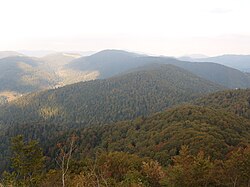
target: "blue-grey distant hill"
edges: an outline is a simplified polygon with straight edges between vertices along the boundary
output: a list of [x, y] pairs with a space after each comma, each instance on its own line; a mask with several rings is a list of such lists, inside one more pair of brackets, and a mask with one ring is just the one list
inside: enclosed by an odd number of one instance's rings
[[11, 92], [26, 93], [34, 91], [37, 91], [45, 88], [49, 88], [54, 87], [52, 86], [56, 84], [56, 79], [55, 75], [51, 72], [47, 71], [43, 66], [43, 63], [38, 59], [28, 57], [24, 56], [11, 56], [4, 58], [0, 59], [0, 92], [9, 91]]
[[204, 58], [194, 58], [187, 56], [179, 58], [180, 60], [184, 60], [196, 62], [214, 62], [220, 64], [237, 69], [242, 71], [249, 72], [250, 72], [250, 55], [237, 55], [232, 54], [228, 55], [224, 55], [212, 57]]
[[85, 57], [79, 58], [66, 65], [65, 68], [84, 71], [99, 71], [99, 78], [105, 78], [120, 74], [120, 73], [128, 71], [130, 69], [153, 63], [166, 64], [171, 64], [180, 67], [193, 73], [203, 78], [214, 82], [222, 85], [229, 88], [250, 88], [250, 79], [249, 75], [236, 69], [232, 68], [219, 64], [210, 62], [206, 62], [202, 63], [194, 62], [182, 61], [174, 58], [158, 56], [149, 56], [137, 54], [119, 50], [104, 50], [93, 55]]

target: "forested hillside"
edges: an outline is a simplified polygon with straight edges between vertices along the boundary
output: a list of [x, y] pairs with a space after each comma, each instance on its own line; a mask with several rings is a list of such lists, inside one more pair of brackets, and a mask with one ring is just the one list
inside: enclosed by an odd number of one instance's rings
[[67, 122], [83, 124], [95, 124], [112, 122], [121, 120], [132, 119], [138, 116], [147, 115], [164, 109], [169, 107], [195, 98], [205, 93], [214, 92], [225, 88], [200, 78], [180, 68], [170, 65], [155, 65], [140, 71], [134, 72], [104, 80], [98, 80], [75, 84], [52, 90], [45, 91], [38, 93], [31, 94], [11, 103], [0, 109], [0, 120], [3, 124], [41, 122], [54, 122], [56, 123]]
[[[145, 156], [150, 157], [164, 164], [168, 164], [170, 157], [178, 154], [182, 145], [186, 145], [190, 147], [191, 153], [195, 154], [202, 150], [211, 156], [212, 158], [223, 159], [228, 151], [229, 151], [240, 144], [244, 145], [250, 143], [250, 121], [241, 117], [216, 109], [191, 105], [182, 105], [148, 117], [142, 117], [138, 118], [133, 121], [129, 121], [119, 122], [115, 124], [108, 125], [94, 126], [84, 128], [75, 132], [79, 139], [79, 153], [86, 155], [93, 155], [98, 149], [102, 149], [106, 151], [121, 151], [136, 154], [145, 157]], [[54, 145], [58, 141], [62, 141], [61, 138], [69, 136], [70, 132], [67, 133], [60, 137], [60, 136], [54, 140]]]
[[[202, 78], [223, 86], [227, 88], [250, 88], [250, 78], [249, 74], [219, 64], [208, 62], [202, 62], [204, 63], [182, 61], [172, 58], [160, 56], [150, 56], [118, 50], [104, 50], [89, 56], [83, 57], [77, 54], [71, 53], [54, 53], [41, 58], [28, 57], [18, 53], [12, 52], [0, 52], [0, 96], [2, 99], [6, 97], [8, 102], [27, 93], [40, 91], [46, 89], [61, 87], [66, 85], [84, 81], [109, 78], [113, 76], [118, 76], [150, 64], [171, 64], [184, 69]], [[1, 56], [7, 58], [1, 58]]]
[[6, 101], [11, 101], [25, 94], [29, 93], [66, 85], [67, 84], [90, 80], [95, 79], [98, 75], [94, 72], [90, 72], [74, 71], [67, 69], [62, 69], [63, 66], [71, 61], [76, 58], [81, 57], [76, 54], [60, 53], [52, 54], [45, 57], [41, 58], [28, 57], [14, 52], [0, 52], [0, 96], [1, 100], [0, 103], [5, 103], [5, 98], [7, 99]]
[[[4, 173], [2, 177], [5, 184], [16, 184], [25, 183], [32, 186], [34, 182], [39, 186], [62, 186], [60, 166], [56, 164], [55, 160], [60, 158], [60, 154], [67, 156], [69, 149], [70, 137], [74, 137], [74, 149], [69, 171], [65, 178], [66, 184], [70, 186], [80, 185], [91, 186], [100, 183], [100, 186], [124, 186], [133, 184], [143, 186], [208, 186], [228, 187], [234, 185], [247, 186], [249, 177], [249, 162], [250, 122], [247, 116], [237, 112], [232, 112], [235, 106], [248, 107], [249, 90], [232, 90], [213, 93], [195, 100], [196, 105], [184, 104], [147, 116], [142, 116], [131, 121], [123, 121], [106, 124], [95, 124], [81, 128], [77, 121], [59, 121], [55, 118], [48, 118], [46, 122], [42, 121], [29, 121], [19, 124], [13, 121], [7, 125], [1, 124], [0, 143], [0, 165], [1, 171], [7, 170], [13, 173]], [[206, 81], [202, 81], [198, 78], [201, 88], [194, 84], [197, 77], [173, 66], [149, 66], [145, 69], [102, 81], [108, 81], [110, 86], [115, 83], [123, 85], [120, 87], [116, 86], [116, 91], [124, 87], [123, 92], [132, 90], [123, 86], [128, 84], [133, 85], [129, 80], [143, 80], [149, 84], [142, 82], [143, 89], [146, 85], [155, 90], [154, 85], [161, 86], [165, 85], [172, 90], [187, 89], [182, 83], [183, 79], [167, 79], [168, 81], [163, 81], [165, 76], [166, 68], [171, 72], [186, 75], [184, 80], [188, 81], [193, 80], [193, 84], [189, 85], [190, 89], [196, 89], [196, 92], [204, 93], [221, 88]], [[33, 180], [29, 179], [24, 172], [19, 178], [13, 178], [16, 170], [8, 170], [11, 154], [10, 147], [10, 138], [23, 133], [25, 140], [35, 139], [39, 141], [46, 157], [42, 158], [40, 150], [34, 147], [44, 163], [44, 168], [36, 169], [36, 164], [26, 165], [24, 163], [39, 163], [38, 158], [22, 160], [22, 167], [29, 167], [29, 171], [34, 169]], [[54, 100], [63, 102], [56, 97], [62, 96], [66, 99], [63, 91], [53, 95], [52, 93], [70, 87], [70, 86], [43, 93], [48, 93], [46, 100], [38, 99], [43, 102], [50, 98], [49, 103]], [[33, 156], [24, 151], [38, 144], [18, 144], [15, 149], [21, 154], [29, 158]], [[28, 103], [35, 101], [34, 96], [24, 102], [23, 98], [12, 103], [17, 105], [21, 100], [26, 108]], [[101, 88], [97, 91], [103, 90], [102, 84], [96, 84]], [[80, 84], [87, 85], [99, 80]], [[170, 86], [169, 80], [176, 86]], [[178, 91], [171, 98], [176, 98]], [[27, 113], [33, 114], [31, 108]], [[138, 91], [142, 89], [136, 84]], [[83, 93], [80, 88], [77, 93]], [[79, 94], [77, 101], [81, 102]], [[18, 159], [25, 159], [25, 157], [18, 157]], [[92, 89], [90, 93], [96, 93]], [[144, 91], [142, 95], [150, 90]], [[15, 165], [18, 170], [19, 165]], [[9, 112], [14, 113], [8, 108]], [[125, 99], [128, 97], [119, 97]]]
[[211, 94], [202, 97], [194, 101], [194, 104], [202, 106], [207, 106], [218, 109], [223, 109], [227, 111], [229, 111], [240, 116], [250, 119], [250, 89], [245, 90], [241, 89], [237, 89], [239, 90], [228, 90]]
[[1, 149], [6, 150], [3, 155], [9, 154], [6, 148], [9, 144], [9, 138], [21, 133], [26, 136], [46, 142], [51, 138], [57, 136], [59, 132], [62, 133], [66, 130], [82, 127], [88, 125], [95, 125], [116, 122], [122, 120], [126, 120], [135, 118], [139, 116], [146, 116], [165, 109], [174, 105], [196, 98], [202, 94], [223, 90], [224, 88], [211, 82], [202, 79], [180, 68], [170, 65], [152, 65], [138, 71], [104, 80], [98, 80], [79, 83], [52, 90], [45, 91], [28, 95], [21, 98], [1, 107], [0, 109]]
[[[47, 169], [52, 169], [42, 176], [42, 168], [35, 169], [37, 163], [41, 163], [42, 156], [32, 159], [25, 159], [33, 156], [24, 150], [31, 149], [38, 150], [35, 155], [42, 155], [35, 143], [26, 145], [22, 143], [19, 136], [14, 139], [14, 149], [12, 148], [16, 153], [24, 155], [24, 157], [15, 157], [22, 160], [22, 166], [16, 165], [14, 169], [19, 169], [19, 167], [28, 168], [33, 172], [33, 180], [26, 178], [25, 170], [21, 174], [19, 178], [11, 178], [11, 174], [5, 173], [5, 183], [12, 181], [17, 183], [22, 182], [29, 184], [36, 182], [43, 186], [61, 186], [62, 169], [56, 164], [55, 160], [63, 157], [64, 155], [66, 159], [70, 149], [70, 145], [74, 145], [74, 150], [69, 167], [69, 171], [65, 178], [66, 183], [71, 186], [81, 185], [86, 186], [95, 186], [96, 182], [103, 186], [130, 186], [131, 184], [148, 187], [171, 186], [182, 186], [186, 187], [191, 186], [223, 186], [228, 187], [234, 184], [244, 186], [248, 184], [249, 174], [249, 164], [250, 121], [229, 112], [200, 106], [187, 105], [183, 105], [146, 117], [141, 117], [131, 121], [119, 122], [115, 124], [92, 126], [81, 129], [63, 132], [59, 131], [45, 139], [40, 138], [46, 131], [45, 127], [40, 126], [36, 129], [39, 134], [32, 136], [32, 131], [34, 132], [35, 126], [25, 125], [18, 127], [24, 131], [31, 130], [25, 135], [26, 139], [39, 139], [45, 151], [46, 157]], [[13, 133], [8, 136], [15, 136]]]
[[104, 50], [89, 56], [80, 58], [73, 61], [65, 66], [65, 68], [68, 68], [76, 70], [87, 71], [98, 71], [99, 73], [99, 77], [97, 78], [108, 78], [128, 70], [131, 69], [148, 64], [147, 62], [139, 61], [137, 61], [137, 58], [143, 56], [141, 55], [120, 50]]
[[52, 72], [48, 71], [42, 67], [42, 62], [37, 59], [29, 58], [31, 57], [17, 56], [13, 56], [0, 59], [0, 96], [7, 97], [8, 100], [12, 100], [11, 97], [15, 97], [15, 95], [18, 95], [49, 88], [52, 88], [56, 84], [57, 80], [57, 76]]
[[[78, 83], [58, 88], [32, 93], [7, 103], [8, 98], [0, 96], [0, 174], [6, 169], [1, 178], [6, 185], [23, 186], [61, 186], [62, 179], [61, 175], [60, 156], [68, 157], [67, 148], [71, 136], [74, 138], [74, 146], [72, 160], [69, 171], [64, 179], [68, 186], [84, 185], [91, 186], [129, 186], [133, 184], [137, 186], [230, 186], [235, 183], [243, 186], [248, 184], [248, 171], [250, 132], [250, 90], [246, 89], [224, 90], [233, 85], [241, 87], [247, 87], [247, 74], [226, 67], [211, 63], [198, 63], [182, 62], [171, 58], [161, 57], [151, 57], [120, 51], [104, 51], [87, 58], [84, 68], [92, 72], [96, 66], [104, 77], [118, 73], [115, 77]], [[59, 83], [65, 84], [65, 80], [59, 75], [56, 66], [48, 68], [47, 64], [59, 58], [66, 60], [61, 64], [68, 64], [73, 57], [57, 54], [47, 57], [48, 62], [26, 57], [9, 57], [2, 62], [2, 67], [11, 69], [6, 76], [14, 72], [20, 75], [15, 85], [20, 85], [20, 81], [44, 83], [43, 80], [33, 78], [33, 74], [51, 80], [56, 80], [52, 85], [57, 87]], [[102, 69], [102, 62], [100, 58], [104, 59], [107, 67], [112, 65], [113, 69]], [[38, 140], [44, 152], [38, 147], [38, 143], [32, 141], [26, 146], [26, 142], [32, 139]], [[17, 160], [25, 159], [18, 164], [13, 163], [13, 153]], [[69, 70], [66, 65], [64, 71], [80, 72], [83, 70]], [[81, 58], [76, 64], [75, 68], [81, 68]], [[31, 87], [35, 90], [47, 88], [45, 83], [44, 87]], [[27, 171], [35, 170], [31, 174], [22, 169], [28, 167]], [[49, 72], [56, 76], [50, 79], [51, 74], [45, 75]], [[125, 63], [119, 70], [119, 63]], [[188, 179], [181, 182], [180, 177]], [[236, 165], [240, 165], [240, 169], [235, 169]], [[20, 88], [29, 91], [25, 86]], [[11, 138], [16, 136], [13, 140], [11, 146]], [[236, 176], [238, 181], [232, 181]], [[72, 81], [78, 80], [74, 76]], [[201, 173], [197, 174], [198, 169]]]

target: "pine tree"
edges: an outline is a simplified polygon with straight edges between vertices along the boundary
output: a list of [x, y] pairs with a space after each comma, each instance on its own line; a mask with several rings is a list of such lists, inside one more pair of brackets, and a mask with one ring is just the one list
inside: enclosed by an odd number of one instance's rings
[[28, 142], [25, 142], [23, 137], [22, 135], [18, 135], [12, 139], [12, 156], [11, 160], [12, 166], [13, 171], [10, 173], [5, 172], [5, 178], [9, 180], [4, 180], [8, 183], [14, 184], [14, 186], [38, 186], [38, 185], [42, 178], [42, 174], [44, 166], [45, 157], [43, 155], [42, 149], [39, 147], [38, 142], [33, 140]]

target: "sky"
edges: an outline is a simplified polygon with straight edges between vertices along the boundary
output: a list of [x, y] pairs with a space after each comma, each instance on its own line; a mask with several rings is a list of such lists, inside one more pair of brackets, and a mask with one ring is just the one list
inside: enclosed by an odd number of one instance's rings
[[0, 50], [4, 51], [9, 50], [42, 50], [65, 51], [97, 51], [105, 49], [120, 49], [158, 55], [175, 56], [179, 56], [191, 54], [201, 54], [212, 56], [223, 54], [250, 54], [250, 26], [249, 22], [250, 14], [250, 0], [0, 0]]

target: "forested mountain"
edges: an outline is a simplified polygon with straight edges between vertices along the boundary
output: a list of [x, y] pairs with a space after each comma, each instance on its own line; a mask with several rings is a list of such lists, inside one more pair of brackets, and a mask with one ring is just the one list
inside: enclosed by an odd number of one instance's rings
[[[140, 178], [140, 183], [144, 186], [166, 186], [180, 183], [179, 177], [183, 174], [190, 180], [183, 182], [184, 186], [201, 186], [205, 183], [212, 184], [209, 186], [229, 186], [233, 183], [231, 173], [239, 177], [238, 184], [246, 185], [248, 181], [248, 171], [249, 151], [248, 146], [250, 142], [250, 122], [245, 113], [232, 112], [236, 105], [244, 109], [249, 108], [249, 90], [235, 90], [218, 92], [196, 99], [195, 98], [211, 92], [225, 89], [224, 87], [203, 79], [181, 68], [171, 65], [154, 64], [132, 70], [125, 74], [106, 79], [83, 82], [51, 90], [30, 94], [1, 107], [0, 116], [0, 171], [8, 170], [10, 157], [10, 138], [23, 133], [25, 140], [35, 139], [39, 140], [46, 156], [46, 170], [41, 168], [41, 172], [46, 172], [40, 186], [61, 186], [61, 171], [54, 161], [60, 155], [57, 149], [64, 149], [70, 136], [74, 134], [76, 143], [68, 176], [67, 183], [73, 186], [80, 184], [88, 184], [98, 179], [87, 176], [94, 174], [103, 180], [107, 180], [105, 184], [112, 186], [131, 184], [131, 177], [136, 179]], [[5, 173], [4, 180], [6, 184], [12, 180], [31, 182], [25, 176], [23, 179], [13, 178]], [[25, 148], [24, 153], [19, 145], [15, 147], [21, 153], [26, 155], [25, 149], [32, 149], [30, 145], [19, 144]], [[193, 100], [196, 105], [184, 104], [165, 110], [163, 109]], [[200, 169], [204, 172], [209, 172], [209, 177], [195, 173]], [[175, 171], [179, 167], [185, 167], [185, 170]], [[32, 163], [33, 159], [28, 159], [24, 161]], [[184, 145], [188, 146], [190, 153], [185, 149]], [[178, 162], [178, 159], [184, 159], [184, 162]], [[239, 164], [242, 169], [235, 169]], [[127, 119], [134, 119], [130, 121], [121, 121]], [[41, 158], [41, 151], [37, 151]], [[137, 180], [134, 184], [140, 184]], [[27, 157], [32, 158], [32, 154]], [[195, 179], [199, 176], [199, 180]]]
[[104, 80], [98, 80], [79, 83], [52, 90], [45, 91], [38, 93], [31, 94], [11, 103], [0, 110], [0, 121], [3, 123], [22, 123], [42, 121], [67, 122], [86, 124], [104, 123], [134, 118], [138, 116], [150, 114], [154, 112], [160, 111], [173, 105], [193, 99], [205, 93], [214, 92], [225, 88], [198, 77], [180, 68], [170, 65], [153, 65], [142, 70]]
[[224, 55], [212, 57], [204, 58], [190, 58], [186, 59], [189, 61], [200, 62], [214, 62], [220, 64], [237, 69], [241, 70], [242, 71], [250, 72], [250, 55], [235, 55], [231, 54], [233, 55]]
[[218, 109], [223, 109], [243, 117], [250, 119], [250, 89], [242, 90], [243, 89], [239, 89], [235, 90], [228, 90], [210, 94], [206, 96], [204, 96], [194, 101], [194, 104], [202, 106], [207, 106]]
[[[1, 94], [7, 93], [14, 93], [21, 94], [39, 90], [47, 88], [52, 88], [56, 83], [56, 77], [54, 73], [48, 71], [42, 67], [42, 62], [37, 59], [32, 58], [23, 56], [13, 56], [0, 59], [0, 90]], [[8, 94], [6, 95], [8, 98]]]
[[[222, 110], [214, 109], [206, 107], [191, 105], [183, 105], [146, 117], [141, 117], [131, 121], [117, 122], [119, 123], [108, 125], [92, 126], [78, 130], [74, 133], [79, 137], [78, 148], [79, 152], [83, 155], [93, 155], [99, 148], [108, 151], [121, 151], [136, 154], [145, 157], [150, 157], [164, 164], [170, 163], [169, 162], [170, 157], [178, 154], [182, 145], [186, 145], [190, 147], [190, 151], [194, 154], [202, 150], [214, 158], [221, 159], [225, 158], [225, 154], [234, 147], [240, 144], [244, 145], [250, 143], [250, 121], [234, 114], [229, 113]], [[69, 131], [67, 133], [52, 140], [49, 142], [55, 142], [50, 145], [56, 144], [56, 142], [61, 141], [64, 137], [68, 137]]]
[[[10, 154], [14, 152], [10, 150], [10, 138], [22, 134], [25, 141], [33, 139], [39, 140], [46, 156], [46, 169], [40, 168], [41, 173], [46, 173], [43, 182], [36, 178], [44, 186], [60, 186], [60, 171], [54, 161], [59, 155], [58, 148], [62, 151], [70, 136], [74, 134], [76, 138], [76, 146], [73, 157], [74, 161], [67, 180], [73, 186], [79, 183], [79, 177], [87, 177], [97, 171], [95, 175], [99, 175], [106, 180], [106, 185], [113, 186], [131, 184], [131, 178], [141, 177], [144, 186], [161, 186], [165, 178], [168, 184], [178, 184], [179, 176], [174, 167], [183, 167], [182, 163], [175, 162], [186, 151], [180, 148], [184, 145], [189, 147], [190, 152], [185, 155], [194, 169], [190, 170], [185, 168], [182, 172], [188, 172], [189, 186], [199, 186], [204, 183], [194, 179], [199, 175], [194, 173], [196, 165], [198, 160], [209, 165], [205, 171], [213, 173], [213, 177], [198, 177], [208, 181], [209, 186], [228, 186], [232, 185], [231, 173], [236, 174], [240, 178], [236, 183], [244, 185], [248, 183], [248, 158], [250, 138], [250, 93], [249, 89], [224, 90], [231, 87], [248, 87], [249, 74], [224, 66], [213, 63], [187, 62], [165, 57], [154, 57], [119, 51], [108, 50], [86, 57], [74, 60], [73, 54], [54, 54], [41, 59], [22, 56], [9, 57], [0, 59], [1, 91], [5, 93], [7, 87], [14, 94], [31, 92], [52, 87], [56, 88], [29, 94], [6, 104], [8, 99], [5, 95], [0, 96], [0, 174], [3, 170], [14, 171], [9, 169], [10, 163]], [[110, 78], [81, 82], [57, 88], [72, 81], [88, 80], [80, 76], [85, 73], [94, 73], [94, 80], [98, 77], [103, 78], [116, 75]], [[10, 181], [16, 181], [18, 185], [28, 181], [29, 185], [35, 180], [13, 178], [15, 172], [10, 175], [5, 173], [3, 177], [6, 185]], [[24, 151], [38, 145], [33, 142], [25, 147], [21, 138], [16, 150], [24, 155], [31, 152]], [[229, 155], [234, 153], [240, 160], [241, 169], [233, 170], [231, 164], [238, 164], [239, 160], [229, 160], [236, 158]], [[40, 156], [41, 160], [45, 160], [40, 149], [35, 147]], [[87, 170], [94, 164], [99, 169]], [[71, 72], [71, 77], [64, 72], [64, 78], [61, 71]], [[117, 170], [116, 175], [110, 175], [111, 170]], [[32, 162], [32, 155], [28, 155], [27, 161]], [[147, 176], [155, 172], [158, 176]], [[104, 177], [102, 171], [108, 171]], [[87, 180], [96, 181], [95, 177]], [[50, 168], [55, 170], [47, 172]], [[84, 161], [80, 158], [89, 159]], [[123, 173], [125, 167], [127, 172]]]
[[0, 108], [1, 150], [5, 150], [4, 155], [9, 153], [6, 147], [9, 143], [9, 138], [19, 134], [23, 134], [27, 137], [38, 139], [42, 142], [46, 142], [51, 138], [57, 136], [59, 132], [62, 133], [66, 130], [77, 128], [88, 125], [93, 125], [116, 122], [120, 120], [132, 119], [141, 116], [145, 116], [155, 112], [161, 111], [171, 106], [196, 98], [202, 94], [222, 90], [225, 88], [196, 76], [180, 68], [170, 65], [161, 65], [155, 64], [127, 74], [108, 79], [83, 82], [51, 90], [30, 94], [1, 107]]
[[105, 50], [90, 56], [77, 59], [68, 64], [65, 68], [68, 68], [76, 70], [89, 71], [95, 71], [99, 72], [99, 78], [105, 78], [110, 77], [117, 74], [128, 71], [130, 69], [139, 67], [148, 64], [155, 63], [168, 64], [172, 64], [178, 66], [187, 70], [201, 77], [214, 82], [222, 85], [229, 88], [250, 88], [250, 77], [244, 73], [238, 70], [224, 66], [219, 64], [207, 62], [208, 63], [200, 63], [194, 62], [180, 61], [176, 59], [167, 57], [156, 57], [136, 54], [118, 50]]
[[99, 78], [105, 78], [110, 77], [114, 75], [116, 75], [130, 69], [141, 66], [146, 64], [145, 62], [135, 61], [135, 59], [141, 55], [124, 51], [118, 50], [104, 50], [89, 56], [80, 58], [73, 61], [67, 65], [66, 64], [66, 68], [70, 68], [75, 70], [88, 71], [98, 71], [100, 75], [99, 74]]
[[[218, 64], [205, 62], [201, 63], [195, 62], [180, 61], [176, 59], [167, 57], [157, 57], [144, 55], [118, 50], [105, 50], [86, 57], [80, 57], [80, 55], [72, 53], [54, 53], [41, 58], [32, 58], [13, 52], [0, 52], [0, 55], [11, 55], [5, 58], [0, 59], [0, 91], [1, 103], [5, 103], [7, 97], [7, 102], [19, 97], [25, 93], [35, 92], [43, 89], [47, 89], [55, 87], [61, 87], [66, 85], [84, 81], [94, 80], [98, 78], [109, 78], [113, 76], [117, 76], [141, 67], [147, 65], [156, 63], [161, 64], [171, 64], [182, 68], [200, 77], [221, 85], [228, 88], [250, 88], [250, 75], [241, 71]], [[11, 56], [17, 54], [19, 56]]]
[[[140, 156], [146, 160], [150, 158], [161, 163], [163, 166], [171, 168], [170, 164], [176, 160], [171, 159], [183, 156], [184, 161], [191, 158], [191, 155], [200, 155], [197, 159], [201, 159], [198, 165], [203, 169], [204, 164], [211, 161], [215, 163], [205, 167], [209, 170], [213, 167], [218, 164], [219, 168], [225, 170], [228, 168], [220, 165], [229, 157], [228, 153], [239, 147], [246, 147], [250, 142], [250, 122], [249, 120], [226, 111], [201, 106], [187, 105], [183, 105], [146, 117], [141, 117], [131, 121], [118, 122], [114, 124], [89, 126], [79, 130], [52, 131], [50, 124], [39, 125], [33, 124], [20, 125], [12, 131], [6, 131], [7, 136], [15, 136], [14, 132], [24, 133], [26, 138], [30, 139], [39, 139], [46, 154], [49, 168], [56, 167], [54, 160], [58, 154], [58, 145], [66, 146], [65, 143], [72, 133], [77, 137], [76, 142], [76, 147], [73, 158], [80, 161], [71, 163], [71, 171], [68, 175], [78, 175], [82, 169], [86, 167], [87, 158], [95, 159], [92, 164], [97, 167], [96, 162], [99, 162], [99, 157], [103, 151], [107, 152], [112, 157], [105, 157], [103, 161], [107, 164], [104, 170], [112, 169], [118, 174], [123, 171], [120, 167], [126, 167], [127, 163], [126, 158], [127, 153]], [[244, 161], [241, 152], [236, 152], [236, 156], [234, 161], [236, 165], [230, 167], [242, 166], [242, 160], [244, 168], [250, 168], [245, 164], [249, 161]], [[224, 178], [217, 179], [217, 182], [228, 177], [230, 180], [231, 174], [223, 173], [221, 169], [218, 173], [214, 171], [216, 175], [224, 176]], [[233, 173], [242, 178], [246, 177], [238, 173], [248, 170], [234, 169]], [[188, 146], [190, 153], [183, 154], [182, 145]], [[60, 181], [60, 177], [54, 177], [45, 181], [51, 180], [51, 182]], [[135, 162], [135, 157], [130, 157], [130, 162]], [[6, 141], [3, 136], [0, 136], [2, 142]], [[211, 180], [205, 176], [200, 175], [207, 180]], [[1, 161], [5, 161], [6, 157], [2, 157]], [[47, 173], [52, 175], [56, 172], [52, 170], [52, 173]], [[47, 138], [43, 136], [50, 134]], [[191, 163], [191, 161], [184, 163], [186, 164]], [[107, 175], [114, 178], [114, 175]], [[0, 149], [5, 150], [5, 154], [8, 149]], [[167, 175], [171, 172], [167, 170]], [[210, 186], [220, 186], [220, 184]], [[199, 175], [195, 172], [194, 176]], [[61, 185], [52, 185], [56, 187]], [[181, 172], [188, 171], [187, 169]], [[178, 164], [184, 164], [183, 162]], [[230, 186], [229, 184], [224, 186]]]
[[[76, 54], [66, 53], [58, 53], [49, 55], [42, 58], [27, 57], [23, 55], [13, 56], [14, 54], [16, 55], [19, 53], [4, 52], [0, 52], [0, 104], [5, 103], [12, 100], [17, 98], [24, 94], [32, 92], [36, 92], [41, 90], [55, 88], [53, 87], [63, 86], [67, 84], [90, 80], [95, 79], [97, 76], [95, 72], [90, 72], [74, 71], [67, 69], [63, 69], [63, 66], [73, 60], [80, 56]], [[1, 55], [11, 55], [5, 58], [1, 58]]]

